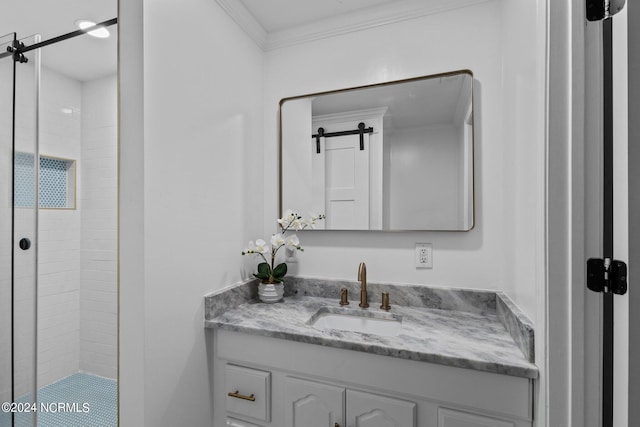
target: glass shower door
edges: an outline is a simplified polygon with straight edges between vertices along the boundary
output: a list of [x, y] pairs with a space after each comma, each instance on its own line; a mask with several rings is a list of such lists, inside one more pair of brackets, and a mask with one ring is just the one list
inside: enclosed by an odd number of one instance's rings
[[[14, 72], [12, 56], [5, 56], [0, 59], [0, 183], [0, 244], [0, 402], [12, 402], [12, 396], [12, 291], [12, 195], [11, 184], [12, 180], [13, 100]], [[7, 52], [7, 48], [12, 46], [16, 35], [12, 34], [0, 37], [0, 52]], [[0, 414], [0, 426], [11, 426], [11, 414], [2, 410]]]
[[[114, 67], [105, 76], [85, 71], [90, 78], [76, 75], [77, 70], [63, 67], [55, 60], [71, 53], [82, 58], [83, 49], [93, 52], [99, 48], [73, 32], [49, 40], [40, 48], [25, 52], [21, 61], [13, 61], [14, 34], [0, 38], [0, 403], [7, 402], [0, 412], [0, 427], [32, 426], [65, 427], [72, 425], [117, 425], [117, 78]], [[27, 50], [40, 45], [39, 35], [21, 40]], [[45, 55], [42, 66], [41, 53]]]
[[[0, 390], [3, 394], [1, 401], [9, 403], [3, 405], [0, 426], [35, 426], [37, 421], [37, 371], [37, 275], [38, 167], [38, 116], [40, 65], [39, 50], [25, 53], [23, 62], [16, 62], [10, 55], [0, 59], [0, 71], [3, 77], [0, 83], [0, 112], [2, 128], [0, 132], [0, 164], [2, 168], [2, 183], [0, 187], [1, 231], [3, 236], [0, 252], [2, 265], [0, 299], [2, 305], [1, 348], [2, 365]], [[39, 35], [18, 41], [28, 45], [39, 42]], [[4, 80], [8, 73], [11, 83]], [[6, 45], [1, 51], [7, 52]]]

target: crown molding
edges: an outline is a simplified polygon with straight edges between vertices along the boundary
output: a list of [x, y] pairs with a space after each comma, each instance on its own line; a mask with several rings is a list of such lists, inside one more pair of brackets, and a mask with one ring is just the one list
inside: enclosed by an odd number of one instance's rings
[[266, 48], [268, 34], [262, 25], [258, 22], [240, 0], [215, 0], [219, 5], [249, 36], [264, 52]]
[[309, 42], [395, 23], [487, 2], [495, 0], [408, 0], [401, 2], [388, 3], [303, 25], [279, 31], [268, 33], [239, 0], [215, 0], [246, 33], [253, 39], [262, 50], [267, 51]]
[[407, 0], [405, 1], [385, 4], [350, 13], [289, 29], [268, 33], [265, 48], [268, 51], [299, 44], [382, 26], [465, 7], [494, 0]]

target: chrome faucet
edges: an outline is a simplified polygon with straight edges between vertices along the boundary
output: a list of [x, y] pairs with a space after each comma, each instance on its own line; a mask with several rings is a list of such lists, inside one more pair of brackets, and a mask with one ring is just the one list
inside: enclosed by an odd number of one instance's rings
[[361, 282], [360, 302], [359, 306], [363, 308], [367, 308], [369, 307], [367, 295], [366, 280], [366, 266], [364, 262], [362, 262], [359, 264], [357, 280]]

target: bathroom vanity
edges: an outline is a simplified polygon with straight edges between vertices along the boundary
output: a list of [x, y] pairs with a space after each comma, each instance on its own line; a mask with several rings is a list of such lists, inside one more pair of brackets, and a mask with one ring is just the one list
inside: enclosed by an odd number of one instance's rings
[[[529, 320], [504, 294], [497, 292], [411, 286], [369, 284], [370, 308], [360, 309], [354, 297], [348, 306], [339, 306], [340, 288], [347, 288], [352, 296], [357, 296], [358, 283], [295, 278], [289, 278], [283, 302], [275, 304], [255, 303], [252, 298], [254, 284], [239, 285], [205, 297], [206, 328], [210, 328], [209, 352], [212, 363], [214, 426], [243, 427], [374, 427], [531, 427], [533, 418], [534, 389], [538, 371], [533, 362], [533, 329]], [[391, 310], [379, 309], [381, 292], [390, 292]]]

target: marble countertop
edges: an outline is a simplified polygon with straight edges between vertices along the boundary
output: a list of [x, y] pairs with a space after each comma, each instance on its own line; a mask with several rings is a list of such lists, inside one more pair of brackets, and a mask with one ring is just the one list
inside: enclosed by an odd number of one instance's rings
[[[248, 298], [247, 289], [243, 289], [244, 298], [238, 298], [238, 288], [206, 297], [213, 299], [207, 303], [205, 327], [213, 328], [290, 340], [413, 360], [534, 379], [538, 377], [538, 369], [532, 361], [532, 329], [515, 305], [502, 294], [499, 303], [491, 303], [491, 294], [496, 298], [496, 293], [481, 293], [481, 297], [464, 295], [465, 299], [482, 301], [479, 308], [465, 303], [464, 309], [458, 310], [453, 307], [441, 308], [448, 298], [440, 296], [435, 308], [431, 302], [424, 303], [424, 287], [388, 288], [400, 295], [418, 289], [423, 297], [417, 305], [393, 305], [395, 293], [391, 293], [392, 307], [388, 313], [402, 318], [402, 329], [397, 336], [382, 336], [374, 334], [336, 330], [322, 330], [313, 326], [309, 320], [320, 310], [336, 313], [356, 312], [370, 316], [386, 315], [372, 301], [369, 309], [358, 308], [357, 301], [352, 301], [350, 306], [340, 307], [337, 299], [314, 295], [312, 283], [299, 283], [294, 286], [304, 291], [288, 289], [282, 302], [271, 304], [264, 304]], [[216, 306], [214, 301], [226, 303], [226, 310]], [[516, 316], [503, 314], [512, 307]], [[460, 295], [456, 295], [451, 301], [460, 301]], [[325, 289], [345, 285], [337, 283]], [[531, 336], [526, 336], [530, 328]], [[524, 339], [521, 333], [524, 328]], [[228, 293], [236, 293], [235, 297]]]

